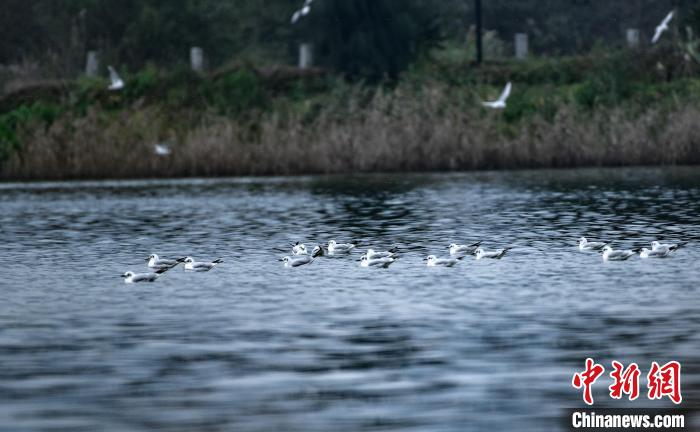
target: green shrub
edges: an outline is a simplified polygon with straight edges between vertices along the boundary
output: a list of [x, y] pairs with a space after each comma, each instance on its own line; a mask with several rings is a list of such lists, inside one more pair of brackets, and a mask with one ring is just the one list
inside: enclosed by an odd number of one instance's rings
[[220, 113], [229, 114], [234, 114], [243, 112], [247, 110], [256, 108], [263, 109], [269, 105], [268, 97], [262, 84], [256, 74], [249, 70], [245, 69], [240, 69], [220, 76], [213, 83], [209, 83], [208, 87], [205, 91], [207, 97], [212, 104]]
[[0, 162], [7, 160], [14, 152], [20, 150], [20, 144], [18, 134], [23, 126], [30, 124], [41, 124], [46, 127], [50, 126], [61, 113], [61, 109], [55, 105], [43, 104], [38, 101], [30, 105], [22, 105], [14, 110], [0, 115]]

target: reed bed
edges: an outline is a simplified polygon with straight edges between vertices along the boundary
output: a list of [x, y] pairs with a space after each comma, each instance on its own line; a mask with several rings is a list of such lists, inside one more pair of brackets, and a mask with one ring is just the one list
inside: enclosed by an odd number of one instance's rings
[[[66, 114], [48, 127], [28, 127], [21, 134], [22, 149], [4, 163], [0, 172], [1, 178], [17, 180], [125, 178], [188, 176], [281, 175], [411, 171], [435, 171], [565, 167], [700, 164], [699, 107], [688, 101], [636, 109], [611, 106], [585, 111], [571, 103], [562, 102], [553, 115], [533, 115], [514, 122], [506, 121], [504, 112], [483, 110], [472, 95], [458, 95], [448, 86], [433, 85], [416, 92], [400, 88], [392, 91], [378, 91], [370, 96], [360, 91], [321, 106], [312, 115], [296, 108], [290, 102], [279, 102], [273, 109], [240, 116], [227, 116], [210, 113], [204, 115], [185, 112], [165, 114], [156, 108], [136, 108], [106, 115], [96, 109], [83, 115]], [[174, 142], [171, 156], [161, 157], [154, 154], [153, 145], [165, 136]]]

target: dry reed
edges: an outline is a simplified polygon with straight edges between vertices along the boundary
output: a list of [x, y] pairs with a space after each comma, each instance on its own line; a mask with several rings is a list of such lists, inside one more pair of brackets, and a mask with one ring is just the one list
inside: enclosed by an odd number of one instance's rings
[[291, 107], [280, 106], [268, 112], [237, 119], [208, 115], [194, 127], [177, 134], [172, 155], [164, 158], [155, 155], [152, 147], [165, 132], [172, 130], [172, 122], [155, 109], [126, 110], [108, 119], [96, 111], [80, 117], [66, 115], [47, 129], [25, 130], [22, 135], [22, 151], [5, 163], [0, 174], [3, 179], [60, 179], [246, 175], [279, 175], [391, 171], [420, 171], [669, 164], [700, 164], [700, 137], [696, 132], [700, 112], [699, 107], [678, 102], [672, 109], [649, 108], [634, 117], [620, 108], [605, 108], [591, 113], [563, 104], [551, 121], [536, 115], [511, 124], [504, 121], [502, 113], [473, 108], [463, 109], [449, 89], [435, 86], [416, 94], [399, 90], [389, 93], [379, 92], [365, 105], [357, 96], [325, 106], [310, 120]]

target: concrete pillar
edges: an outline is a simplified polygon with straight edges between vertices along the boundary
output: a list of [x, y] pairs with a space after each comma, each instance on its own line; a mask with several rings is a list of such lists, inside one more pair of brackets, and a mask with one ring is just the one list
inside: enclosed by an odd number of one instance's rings
[[89, 77], [93, 77], [98, 76], [99, 72], [99, 60], [97, 51], [88, 51], [86, 57], [85, 75]]
[[196, 72], [203, 72], [205, 68], [205, 63], [204, 52], [201, 47], [191, 47], [190, 52], [190, 61], [191, 69]]
[[313, 66], [313, 60], [312, 45], [309, 43], [302, 43], [299, 47], [299, 62], [298, 64], [299, 68], [304, 69]]
[[632, 28], [628, 28], [626, 31], [626, 42], [628, 47], [631, 48], [636, 48], [639, 46], [640, 38], [640, 33], [638, 29]]
[[515, 33], [515, 57], [518, 59], [525, 59], [528, 55], [528, 35], [525, 33]]

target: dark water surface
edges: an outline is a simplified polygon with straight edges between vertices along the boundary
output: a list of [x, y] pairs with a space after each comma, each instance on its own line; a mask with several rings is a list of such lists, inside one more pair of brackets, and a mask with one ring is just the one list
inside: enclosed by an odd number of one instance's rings
[[[566, 407], [582, 407], [581, 394], [570, 386], [571, 376], [589, 355], [607, 367], [606, 376], [593, 387], [597, 406], [617, 406], [607, 394], [611, 359], [640, 364], [642, 398], [625, 406], [668, 406], [646, 400], [646, 376], [651, 362], [681, 361], [684, 407], [700, 405], [700, 168], [588, 170], [416, 175], [68, 183], [0, 184], [0, 237], [3, 261], [0, 313], [0, 431], [248, 431], [271, 430], [316, 431], [381, 431], [560, 430], [560, 418]], [[276, 260], [283, 254], [275, 249], [300, 239], [309, 245], [330, 240], [358, 240], [377, 249], [399, 244], [404, 257], [388, 270], [358, 268], [359, 252], [346, 259], [321, 259], [304, 268], [286, 269]], [[691, 241], [672, 258], [604, 264], [598, 254], [580, 253], [575, 245], [582, 234], [592, 239], [614, 240], [614, 247], [642, 246], [654, 239]], [[151, 252], [172, 256], [187, 254], [203, 259], [223, 258], [226, 262], [209, 273], [190, 274], [177, 267], [152, 284], [125, 285], [119, 275], [127, 270], [145, 270], [144, 258]], [[502, 261], [468, 259], [451, 269], [427, 268], [420, 259], [430, 253], [445, 255], [448, 243], [484, 240], [487, 247], [515, 247]]]

